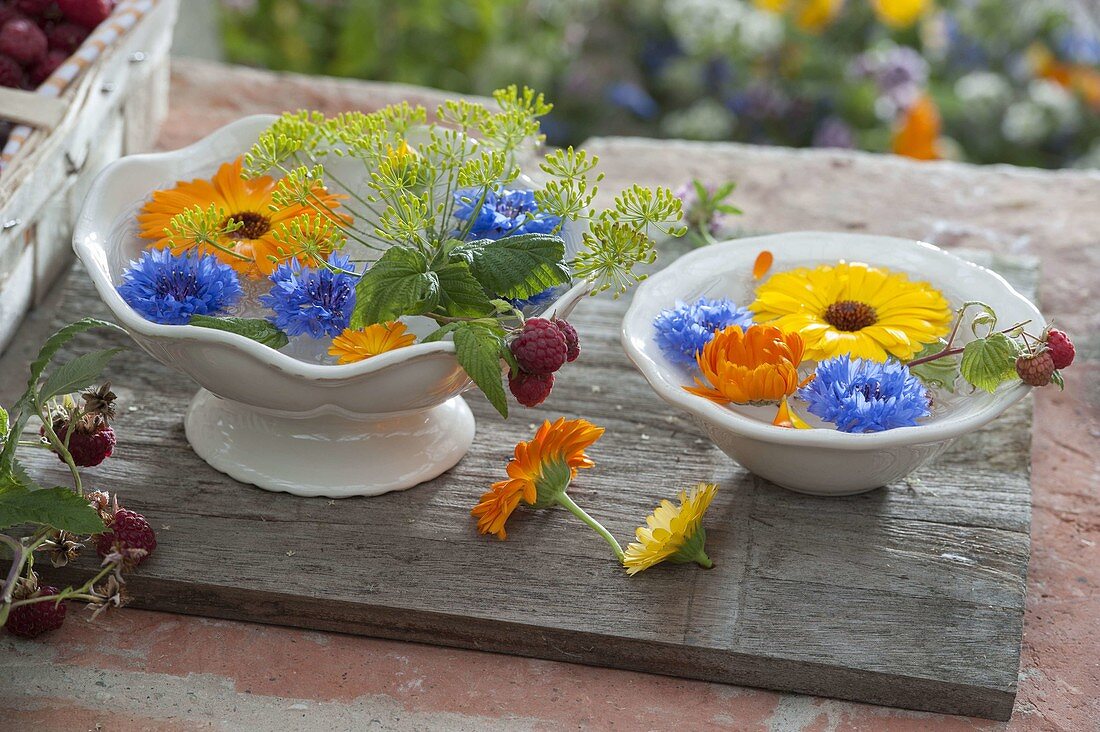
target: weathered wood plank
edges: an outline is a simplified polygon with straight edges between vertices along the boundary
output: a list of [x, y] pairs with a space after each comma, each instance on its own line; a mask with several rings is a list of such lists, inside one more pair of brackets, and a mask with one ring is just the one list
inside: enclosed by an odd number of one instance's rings
[[[110, 373], [121, 402], [117, 456], [90, 472], [90, 484], [111, 489], [148, 515], [160, 533], [160, 549], [132, 580], [135, 606], [460, 646], [841, 697], [927, 710], [1007, 718], [1015, 695], [1030, 526], [1028, 462], [1031, 404], [1024, 402], [989, 428], [969, 437], [907, 483], [851, 498], [821, 499], [795, 495], [752, 476], [724, 457], [690, 421], [657, 399], [626, 360], [617, 338], [624, 302], [596, 299], [584, 302], [574, 317], [585, 349], [580, 361], [563, 371], [546, 408], [520, 412], [504, 423], [477, 394], [469, 397], [478, 419], [478, 435], [468, 456], [443, 477], [407, 492], [335, 502], [269, 493], [231, 481], [195, 457], [184, 440], [181, 418], [195, 385], [137, 351], [117, 360]], [[536, 421], [561, 415], [586, 417], [609, 428], [592, 452], [599, 465], [579, 478], [571, 493], [625, 540], [656, 501], [695, 481], [718, 481], [722, 487], [707, 519], [708, 549], [718, 566], [710, 571], [664, 567], [628, 579], [609, 557], [605, 546], [564, 512], [515, 515], [507, 543], [477, 535], [467, 510], [487, 484], [500, 476], [514, 442], [529, 436]], [[63, 316], [106, 313], [79, 269], [70, 284]], [[1034, 269], [1006, 260], [997, 266], [1025, 290], [1034, 289]], [[63, 480], [65, 475], [52, 455], [30, 455], [33, 471]], [[75, 340], [71, 352], [104, 345], [103, 335], [88, 334]]]

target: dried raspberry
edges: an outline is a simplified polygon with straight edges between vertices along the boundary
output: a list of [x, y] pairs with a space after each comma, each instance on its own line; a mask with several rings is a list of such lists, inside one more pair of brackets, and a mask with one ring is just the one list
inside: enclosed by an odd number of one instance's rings
[[1032, 386], [1039, 387], [1049, 384], [1055, 370], [1053, 358], [1049, 350], [1044, 349], [1035, 353], [1022, 355], [1016, 359], [1016, 370], [1021, 379], [1026, 383]]
[[118, 509], [108, 523], [107, 530], [95, 537], [97, 552], [102, 558], [116, 551], [124, 557], [123, 566], [129, 569], [141, 564], [157, 547], [155, 533], [145, 517], [129, 509]]
[[1072, 364], [1075, 356], [1075, 348], [1072, 342], [1066, 333], [1059, 330], [1053, 329], [1048, 332], [1046, 343], [1051, 354], [1055, 369], [1063, 369]]
[[551, 321], [540, 318], [532, 318], [526, 322], [520, 334], [510, 345], [510, 350], [517, 360], [522, 370], [531, 374], [549, 374], [557, 371], [567, 361], [568, 349], [565, 337], [560, 329]]
[[509, 375], [509, 389], [518, 402], [525, 407], [534, 407], [542, 403], [551, 393], [554, 382], [554, 374], [532, 374], [522, 372]]
[[58, 0], [58, 5], [63, 15], [69, 20], [88, 29], [93, 29], [106, 19], [110, 15], [112, 8], [111, 0]]
[[33, 67], [29, 74], [29, 78], [32, 85], [36, 87], [43, 83], [58, 68], [67, 60], [69, 54], [64, 51], [56, 50], [51, 50], [43, 60]]
[[0, 87], [20, 88], [23, 85], [24, 75], [21, 65], [15, 60], [0, 54]]
[[47, 29], [46, 33], [49, 49], [63, 51], [70, 55], [76, 51], [91, 32], [79, 25], [69, 22], [62, 22]]
[[[45, 632], [60, 628], [64, 621], [66, 613], [66, 606], [64, 602], [58, 603], [44, 601], [13, 608], [10, 612], [5, 626], [12, 635], [27, 638], [33, 638]], [[43, 586], [32, 597], [59, 595], [57, 587]]]
[[7, 22], [0, 30], [0, 52], [25, 65], [31, 65], [35, 64], [44, 58], [48, 49], [48, 43], [45, 34], [32, 21], [24, 19], [17, 19]]
[[[78, 421], [76, 426], [68, 440], [68, 448], [76, 465], [80, 467], [94, 467], [112, 455], [117, 440], [113, 430], [103, 419], [94, 419], [90, 421], [82, 419]], [[70, 428], [65, 417], [60, 417], [53, 421], [53, 428], [59, 439], [64, 443]], [[40, 435], [45, 436], [45, 429], [41, 428]]]
[[573, 362], [580, 356], [579, 339], [576, 329], [571, 324], [564, 320], [556, 319], [553, 321], [565, 338], [567, 347], [567, 362]]
[[28, 15], [36, 17], [46, 15], [53, 4], [53, 0], [14, 0], [13, 5], [15, 9]]

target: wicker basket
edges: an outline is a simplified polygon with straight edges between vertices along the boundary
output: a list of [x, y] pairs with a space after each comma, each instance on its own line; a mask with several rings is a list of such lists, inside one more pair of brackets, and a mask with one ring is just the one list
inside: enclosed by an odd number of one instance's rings
[[43, 298], [55, 278], [70, 263], [72, 227], [88, 185], [102, 167], [123, 155], [148, 149], [167, 110], [169, 76], [168, 55], [179, 0], [134, 0], [122, 3], [105, 26], [121, 13], [130, 13], [124, 28], [116, 23], [116, 31], [93, 34], [70, 61], [69, 78], [59, 84], [56, 76], [50, 78], [55, 95], [0, 89], [0, 117], [32, 128], [0, 170], [0, 352], [4, 349], [28, 310]]

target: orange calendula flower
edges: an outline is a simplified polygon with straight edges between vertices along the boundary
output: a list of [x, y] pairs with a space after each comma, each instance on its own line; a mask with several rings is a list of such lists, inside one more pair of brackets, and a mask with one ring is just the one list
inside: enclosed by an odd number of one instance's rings
[[411, 345], [416, 342], [416, 335], [407, 332], [406, 324], [399, 321], [372, 324], [361, 330], [346, 329], [333, 339], [328, 354], [337, 357], [339, 365], [353, 363], [393, 350]]
[[930, 96], [924, 94], [912, 105], [904, 117], [893, 138], [892, 147], [894, 153], [900, 155], [920, 160], [935, 160], [941, 158], [939, 139], [942, 128], [942, 120], [937, 106]]
[[[300, 217], [313, 218], [319, 213], [313, 206], [295, 203], [274, 209], [272, 196], [278, 182], [270, 176], [242, 179], [242, 159], [238, 158], [232, 162], [223, 164], [212, 179], [198, 179], [178, 182], [174, 188], [156, 191], [137, 217], [141, 237], [151, 241], [150, 247], [157, 248], [171, 247], [176, 255], [197, 246], [192, 242], [172, 239], [166, 231], [174, 217], [196, 207], [207, 210], [212, 204], [217, 211], [224, 212], [225, 221], [241, 225], [234, 231], [221, 237], [219, 244], [237, 255], [206, 245], [199, 246], [204, 252], [214, 254], [242, 274], [256, 278], [270, 275], [280, 263], [294, 255], [285, 250], [275, 236], [281, 227]], [[329, 193], [319, 184], [313, 188], [313, 200], [317, 207], [332, 212], [338, 207], [341, 196]], [[348, 216], [324, 213], [342, 221], [351, 221]]]
[[687, 391], [721, 404], [777, 403], [800, 386], [797, 369], [803, 358], [804, 346], [801, 336], [793, 332], [785, 332], [773, 326], [752, 325], [746, 331], [735, 325], [717, 332], [696, 358], [706, 383], [696, 377], [696, 386], [683, 388]]
[[516, 445], [513, 458], [507, 465], [508, 479], [493, 484], [470, 513], [477, 518], [479, 533], [491, 533], [502, 539], [506, 539], [505, 523], [521, 501], [531, 505], [552, 505], [564, 491], [579, 469], [591, 468], [595, 464], [584, 451], [598, 440], [605, 430], [583, 419], [568, 420], [560, 418], [554, 422], [545, 421], [530, 441], [521, 442]]

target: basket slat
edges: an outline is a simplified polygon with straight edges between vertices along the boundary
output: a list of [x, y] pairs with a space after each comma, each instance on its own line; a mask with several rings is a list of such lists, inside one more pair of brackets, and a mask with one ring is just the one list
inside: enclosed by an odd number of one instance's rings
[[49, 97], [26, 91], [0, 87], [0, 118], [33, 127], [53, 131], [66, 113], [67, 103], [61, 99], [54, 97]]

